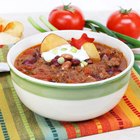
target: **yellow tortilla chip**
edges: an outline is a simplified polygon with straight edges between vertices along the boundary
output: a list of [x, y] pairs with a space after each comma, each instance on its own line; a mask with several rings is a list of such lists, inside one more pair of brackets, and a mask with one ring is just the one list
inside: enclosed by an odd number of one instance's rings
[[65, 39], [55, 34], [51, 33], [52, 34], [47, 35], [44, 39], [41, 44], [41, 50], [40, 48], [41, 53], [44, 52], [46, 52], [57, 47], [65, 44], [69, 44]]
[[0, 32], [3, 32], [4, 29], [8, 23], [8, 21], [1, 18], [0, 19]]
[[99, 61], [100, 60], [100, 56], [98, 51], [97, 50], [97, 49], [93, 43], [87, 42], [83, 44], [83, 47], [85, 51], [86, 51], [88, 55], [91, 59]]
[[5, 28], [4, 28], [3, 32], [7, 33], [13, 36], [20, 37], [21, 37], [24, 29], [23, 24], [17, 21], [12, 21], [14, 22], [9, 22]]

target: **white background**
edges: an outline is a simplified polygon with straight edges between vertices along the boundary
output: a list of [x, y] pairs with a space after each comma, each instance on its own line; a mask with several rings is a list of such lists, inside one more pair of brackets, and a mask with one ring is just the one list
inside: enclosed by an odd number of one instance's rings
[[119, 6], [126, 8], [140, 9], [140, 0], [0, 0], [0, 13], [10, 12], [8, 13], [15, 12], [44, 12], [49, 11], [56, 6], [60, 5], [63, 3], [67, 3], [71, 2], [73, 5], [77, 5], [79, 7], [83, 10], [89, 11], [104, 10], [108, 10], [112, 9], [113, 10], [118, 9]]
[[[63, 4], [63, 3], [67, 4], [70, 2], [74, 5], [81, 8], [82, 12], [83, 11], [86, 18], [92, 17], [100, 21], [104, 24], [106, 23], [107, 18], [110, 14], [111, 12], [116, 10], [120, 7], [127, 8], [133, 8], [133, 10], [140, 11], [140, 0], [70, 0], [21, 0], [0, 0], [0, 17], [3, 16], [13, 19], [12, 18], [16, 19], [17, 18], [23, 21], [25, 20], [25, 17], [35, 11], [34, 15], [38, 15], [38, 12], [45, 12], [46, 14], [55, 7]], [[140, 126], [135, 128], [128, 129], [116, 131], [100, 134], [82, 138], [77, 139], [79, 140], [94, 140], [92, 139], [99, 140], [140, 140]], [[30, 35], [36, 31], [32, 29], [32, 33], [30, 30], [28, 30], [32, 28], [28, 25], [27, 24], [28, 31], [25, 31], [25, 36]], [[20, 17], [20, 14], [17, 15], [17, 13], [22, 13]]]

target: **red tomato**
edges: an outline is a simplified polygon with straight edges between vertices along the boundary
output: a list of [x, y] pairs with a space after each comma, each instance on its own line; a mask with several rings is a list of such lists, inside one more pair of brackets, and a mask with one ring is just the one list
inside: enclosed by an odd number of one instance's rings
[[62, 30], [68, 30], [66, 29], [75, 30], [73, 29], [78, 30], [82, 30], [84, 26], [85, 22], [82, 12], [76, 7], [74, 6], [67, 5], [65, 6], [60, 6], [56, 8], [50, 12], [49, 17], [48, 19], [50, 23], [56, 27], [57, 29]]
[[126, 35], [137, 39], [140, 35], [140, 17], [136, 12], [129, 10], [122, 9], [119, 11], [117, 11], [112, 14], [109, 18], [107, 22], [107, 27], [112, 30]]

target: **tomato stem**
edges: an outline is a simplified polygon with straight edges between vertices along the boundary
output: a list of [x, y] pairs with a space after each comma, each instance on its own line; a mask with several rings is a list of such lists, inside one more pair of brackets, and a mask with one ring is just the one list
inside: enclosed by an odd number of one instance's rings
[[74, 12], [74, 10], [71, 6], [70, 8], [71, 3], [70, 3], [66, 5], [64, 5], [63, 9], [71, 12]]
[[132, 8], [128, 9], [128, 10], [121, 7], [120, 8], [120, 13], [123, 14], [129, 14], [132, 10]]

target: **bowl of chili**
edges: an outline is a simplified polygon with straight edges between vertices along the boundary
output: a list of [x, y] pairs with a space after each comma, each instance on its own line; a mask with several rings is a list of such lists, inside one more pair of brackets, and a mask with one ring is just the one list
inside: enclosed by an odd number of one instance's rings
[[[31, 36], [24, 39], [19, 42], [12, 47], [9, 52], [7, 57], [7, 61], [9, 65], [11, 74], [12, 81], [17, 94], [22, 102], [31, 110], [42, 116], [61, 121], [81, 121], [91, 119], [102, 115], [112, 109], [120, 100], [124, 94], [127, 88], [130, 76], [131, 71], [134, 61], [134, 56], [130, 48], [120, 40], [111, 37], [102, 33], [96, 33], [88, 31], [66, 30], [64, 31], [55, 31], [43, 33]], [[40, 58], [40, 54], [38, 53], [40, 45], [43, 39], [48, 35], [53, 33], [69, 41], [73, 38], [78, 39], [85, 33], [89, 38], [94, 38], [95, 45], [100, 55], [101, 62], [97, 63], [92, 62], [92, 63], [85, 61], [90, 65], [83, 67], [80, 65], [75, 67], [74, 64], [73, 59], [71, 60], [72, 64], [71, 68], [67, 70], [62, 72], [62, 65], [58, 65], [46, 62]], [[21, 64], [27, 64], [26, 69]], [[32, 53], [33, 59], [29, 59]], [[103, 68], [107, 66], [107, 70]], [[26, 59], [31, 60], [26, 62]], [[106, 64], [104, 67], [104, 63]]]

